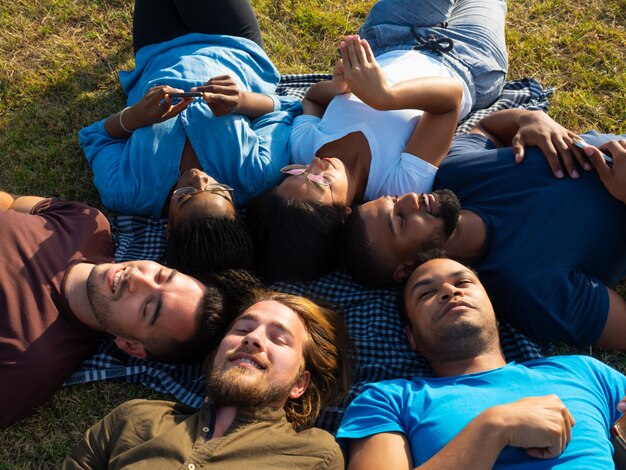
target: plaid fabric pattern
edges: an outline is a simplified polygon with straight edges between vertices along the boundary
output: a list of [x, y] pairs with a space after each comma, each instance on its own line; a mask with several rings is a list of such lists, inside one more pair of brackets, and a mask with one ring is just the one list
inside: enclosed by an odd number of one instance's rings
[[[318, 421], [319, 426], [331, 432], [335, 432], [342, 418], [345, 408], [366, 383], [402, 377], [431, 376], [432, 372], [425, 360], [411, 351], [397, 313], [395, 289], [366, 289], [355, 283], [341, 270], [313, 282], [307, 283], [279, 283], [272, 287], [279, 290], [333, 303], [342, 314], [352, 340], [353, 384], [348, 394], [341, 403], [325, 409]], [[190, 406], [200, 407], [205, 393], [205, 383], [200, 364], [177, 366], [133, 358], [118, 350], [110, 339], [103, 339], [94, 354], [85, 360], [64, 385], [111, 379], [118, 379], [133, 383], [140, 383], [156, 391], [174, 395], [176, 399]], [[165, 248], [165, 220], [138, 216], [117, 216], [112, 221], [116, 246], [116, 262], [138, 259], [162, 260]], [[507, 82], [500, 98], [489, 108], [472, 113], [460, 124], [458, 132], [467, 132], [483, 117], [497, 110], [512, 108], [539, 109], [546, 110], [552, 89], [544, 90], [535, 79], [524, 79]], [[502, 346], [507, 360], [524, 361], [541, 357], [541, 349], [521, 333], [504, 323], [500, 328]], [[309, 86], [322, 79], [328, 79], [331, 75], [307, 74], [303, 75], [284, 75], [278, 88], [278, 93], [302, 98]]]

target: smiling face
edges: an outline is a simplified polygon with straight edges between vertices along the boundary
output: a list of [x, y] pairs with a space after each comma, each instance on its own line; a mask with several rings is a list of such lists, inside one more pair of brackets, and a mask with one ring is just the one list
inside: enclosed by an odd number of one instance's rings
[[486, 292], [474, 272], [461, 264], [449, 259], [433, 259], [416, 268], [407, 281], [403, 297], [409, 322], [409, 340], [413, 348], [422, 353], [429, 362], [438, 361], [452, 361], [470, 358], [486, 350], [498, 345], [497, 325], [493, 308]]
[[348, 179], [346, 167], [340, 159], [336, 158], [327, 158], [321, 159], [314, 157], [309, 165], [308, 170], [309, 174], [322, 174], [332, 181], [331, 185], [320, 185], [308, 179], [305, 174], [287, 176], [277, 189], [278, 194], [287, 199], [294, 199], [306, 201], [317, 202], [330, 205], [349, 205], [353, 202], [348, 200]]
[[198, 326], [199, 305], [207, 288], [195, 279], [151, 261], [138, 261], [134, 262], [95, 265], [88, 276], [86, 287], [88, 300], [95, 318], [103, 330], [117, 336], [118, 346], [130, 353], [141, 357], [145, 356], [145, 350], [128, 350], [119, 343], [126, 340], [140, 342], [129, 346], [141, 348], [145, 345], [154, 344], [169, 340], [186, 341], [192, 337]]
[[235, 218], [236, 211], [230, 194], [227, 190], [202, 191], [207, 185], [218, 183], [215, 179], [199, 169], [191, 169], [182, 174], [175, 186], [173, 191], [185, 187], [191, 187], [201, 191], [197, 193], [184, 195], [179, 197], [172, 195], [169, 208], [168, 217], [168, 227], [180, 224], [185, 224], [192, 220], [209, 216], [225, 216], [231, 218]]
[[276, 301], [262, 301], [252, 306], [237, 318], [220, 344], [215, 356], [209, 380], [209, 393], [218, 405], [226, 406], [230, 405], [267, 406], [283, 407], [288, 398], [296, 399], [304, 393], [309, 381], [309, 372], [304, 370], [304, 348], [309, 339], [304, 323], [296, 313], [288, 307]]
[[[437, 247], [442, 247], [456, 227], [459, 218], [460, 206], [456, 197], [449, 191], [445, 190], [426, 194], [411, 193], [398, 197], [382, 197], [362, 205], [359, 212], [365, 227], [366, 237], [372, 249], [383, 263], [396, 269], [413, 262], [418, 252]], [[402, 279], [403, 271], [393, 274], [397, 283]]]

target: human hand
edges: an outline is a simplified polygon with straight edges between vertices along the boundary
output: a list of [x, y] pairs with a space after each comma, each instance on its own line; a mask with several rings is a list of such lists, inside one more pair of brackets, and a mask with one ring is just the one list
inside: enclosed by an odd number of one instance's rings
[[177, 115], [188, 106], [192, 99], [186, 98], [174, 104], [171, 97], [167, 94], [172, 93], [183, 92], [183, 90], [166, 86], [159, 85], [151, 87], [142, 99], [125, 112], [123, 116], [125, 127], [132, 130], [164, 121]]
[[202, 86], [192, 88], [191, 91], [198, 91], [203, 92], [204, 99], [215, 115], [219, 117], [238, 111], [242, 98], [243, 92], [239, 90], [237, 84], [230, 75], [221, 75], [212, 78]]
[[[626, 204], [626, 140], [614, 140], [606, 143], [597, 148], [589, 145], [584, 148], [584, 152], [591, 163], [596, 170], [603, 184], [612, 196]], [[613, 159], [613, 163], [611, 167], [601, 154], [601, 150], [609, 154]], [[620, 403], [617, 408], [622, 412], [626, 411], [626, 396]]]
[[619, 412], [624, 413], [626, 412], [626, 397], [623, 397], [618, 404], [617, 408]]
[[558, 456], [564, 451], [571, 439], [575, 420], [560, 399], [555, 394], [539, 397], [528, 397], [509, 404], [494, 407], [489, 410], [495, 417], [496, 424], [503, 433], [505, 445], [523, 448], [529, 456], [536, 458], [552, 458]]
[[392, 96], [391, 90], [384, 75], [382, 70], [376, 61], [372, 51], [367, 41], [360, 39], [358, 35], [348, 36], [340, 44], [339, 49], [341, 53], [344, 77], [349, 90], [365, 103], [374, 108], [381, 110], [388, 109], [388, 103]]
[[343, 59], [338, 59], [334, 69], [332, 78], [330, 82], [333, 90], [333, 95], [338, 95], [348, 93], [351, 91], [346, 81], [345, 74]]
[[513, 152], [516, 162], [520, 163], [524, 157], [524, 149], [528, 146], [538, 146], [545, 156], [552, 171], [557, 178], [564, 178], [563, 167], [572, 178], [576, 178], [580, 176], [576, 168], [575, 161], [588, 171], [592, 169], [583, 152], [572, 143], [579, 138], [576, 134], [568, 130], [553, 120], [545, 113], [541, 111], [529, 111], [523, 113], [518, 120], [519, 128], [512, 140]]

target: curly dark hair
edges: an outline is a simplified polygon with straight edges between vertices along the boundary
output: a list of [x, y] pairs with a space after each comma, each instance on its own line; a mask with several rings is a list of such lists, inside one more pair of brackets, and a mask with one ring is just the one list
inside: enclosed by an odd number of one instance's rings
[[249, 231], [245, 223], [237, 216], [209, 216], [196, 218], [185, 224], [172, 224], [169, 229], [166, 250], [166, 262], [171, 267], [189, 275], [202, 276], [207, 273], [220, 272], [229, 269], [245, 269], [250, 267], [252, 260], [252, 242]]

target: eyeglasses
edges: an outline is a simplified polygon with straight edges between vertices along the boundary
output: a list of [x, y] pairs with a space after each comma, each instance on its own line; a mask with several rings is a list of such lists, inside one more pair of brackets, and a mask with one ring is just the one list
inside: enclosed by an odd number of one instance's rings
[[226, 184], [218, 183], [211, 183], [206, 186], [202, 189], [198, 189], [193, 187], [182, 187], [177, 189], [172, 193], [172, 197], [193, 196], [199, 193], [203, 192], [218, 193], [222, 191], [228, 192], [232, 200], [234, 193], [234, 189]]
[[280, 169], [281, 173], [292, 175], [305, 175], [308, 180], [320, 186], [332, 186], [333, 180], [327, 176], [322, 173], [318, 174], [314, 174], [309, 172], [310, 166], [306, 165], [296, 164], [291, 164]]

